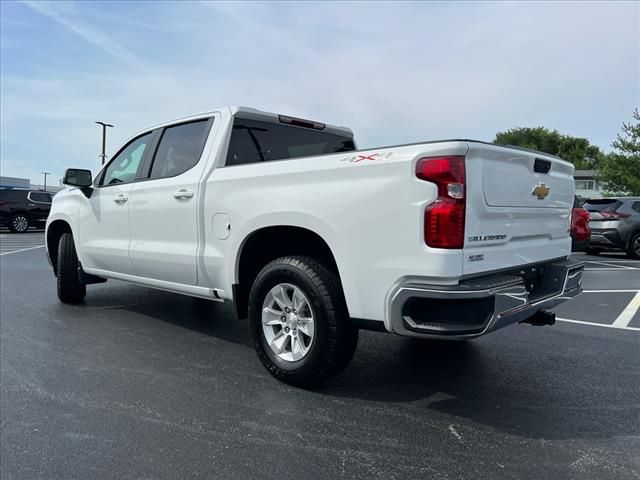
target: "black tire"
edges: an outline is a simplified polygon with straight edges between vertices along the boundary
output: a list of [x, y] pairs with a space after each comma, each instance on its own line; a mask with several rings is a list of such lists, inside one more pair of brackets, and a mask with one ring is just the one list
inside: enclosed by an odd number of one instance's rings
[[637, 232], [631, 236], [626, 252], [628, 257], [635, 259], [640, 259], [640, 232]]
[[[253, 344], [259, 358], [267, 370], [276, 378], [286, 383], [301, 387], [311, 387], [338, 374], [348, 366], [356, 350], [358, 338], [358, 329], [351, 324], [339, 281], [333, 273], [321, 264], [311, 258], [302, 256], [291, 256], [275, 259], [262, 269], [255, 280], [249, 296], [249, 322]], [[308, 352], [302, 359], [295, 361], [287, 361], [280, 358], [268, 345], [262, 326], [262, 315], [263, 303], [268, 293], [279, 283], [286, 283], [296, 286], [307, 298], [313, 311], [315, 328], [314, 337]]]
[[602, 251], [602, 249], [592, 248], [594, 247], [588, 247], [587, 249], [586, 247], [585, 253], [589, 254], [590, 255], [599, 255]]
[[14, 233], [24, 233], [28, 231], [30, 224], [29, 216], [23, 213], [17, 213], [12, 215], [10, 219], [9, 226], [10, 231]]
[[57, 269], [57, 293], [59, 298], [63, 303], [76, 304], [82, 302], [86, 295], [86, 286], [80, 282], [78, 272], [79, 263], [74, 243], [72, 233], [63, 233], [58, 244]]

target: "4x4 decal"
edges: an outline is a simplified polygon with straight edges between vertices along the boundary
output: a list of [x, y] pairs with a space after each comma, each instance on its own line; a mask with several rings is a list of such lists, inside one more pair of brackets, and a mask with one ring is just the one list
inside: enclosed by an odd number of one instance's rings
[[343, 162], [356, 163], [367, 160], [372, 160], [370, 161], [381, 159], [387, 159], [393, 156], [393, 152], [385, 152], [383, 153], [378, 152], [368, 155], [357, 155], [341, 159], [340, 161]]

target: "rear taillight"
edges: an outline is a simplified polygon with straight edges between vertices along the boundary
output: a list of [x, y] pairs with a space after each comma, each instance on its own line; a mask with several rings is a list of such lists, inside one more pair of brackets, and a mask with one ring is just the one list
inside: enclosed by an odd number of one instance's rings
[[614, 211], [601, 211], [600, 214], [603, 217], [611, 220], [615, 220], [623, 218], [628, 218], [630, 214], [616, 212]]
[[466, 192], [465, 179], [465, 165], [463, 156], [450, 156], [448, 157], [429, 157], [418, 160], [416, 167], [416, 176], [420, 179], [435, 183], [438, 190], [438, 197], [436, 201], [425, 209], [424, 220], [424, 238], [427, 245], [435, 248], [456, 249], [463, 248], [465, 223], [465, 196]]
[[575, 208], [574, 211], [575, 215], [587, 221], [591, 220], [590, 219], [590, 215], [588, 211], [583, 208]]

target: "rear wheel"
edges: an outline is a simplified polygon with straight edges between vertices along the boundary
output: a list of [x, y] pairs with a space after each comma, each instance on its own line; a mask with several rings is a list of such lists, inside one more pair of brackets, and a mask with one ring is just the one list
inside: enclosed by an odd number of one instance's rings
[[636, 232], [631, 238], [627, 250], [627, 255], [631, 258], [636, 259], [640, 259], [640, 232]]
[[17, 213], [12, 216], [9, 223], [9, 229], [14, 233], [23, 233], [27, 231], [30, 225], [29, 217], [25, 214], [21, 213]]
[[301, 256], [278, 258], [266, 265], [258, 275], [252, 287], [249, 298], [249, 320], [253, 343], [259, 358], [272, 375], [282, 381], [293, 385], [307, 387], [317, 384], [338, 374], [350, 363], [357, 345], [358, 330], [351, 325], [342, 293], [336, 276], [321, 264], [310, 258]]
[[63, 233], [58, 244], [57, 271], [57, 291], [59, 299], [64, 303], [76, 304], [82, 302], [86, 295], [86, 286], [80, 282], [78, 272], [79, 264], [72, 233]]

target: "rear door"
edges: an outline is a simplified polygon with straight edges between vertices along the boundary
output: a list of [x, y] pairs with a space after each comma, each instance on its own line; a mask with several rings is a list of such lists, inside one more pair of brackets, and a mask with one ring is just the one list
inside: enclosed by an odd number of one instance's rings
[[33, 222], [45, 222], [49, 214], [52, 201], [52, 197], [50, 193], [42, 191], [29, 191], [27, 197], [30, 208], [30, 217]]
[[472, 142], [466, 158], [467, 186], [467, 208], [466, 213], [463, 273], [468, 274], [509, 268], [526, 264], [540, 262], [569, 255], [571, 243], [569, 232], [574, 198], [573, 165], [558, 158], [538, 152]]
[[198, 280], [197, 269], [197, 254], [199, 234], [198, 201], [200, 190], [200, 181], [206, 165], [204, 147], [214, 118], [205, 118], [162, 128], [155, 151], [148, 158], [146, 180], [136, 183], [131, 193], [130, 212], [130, 236], [129, 253], [136, 276], [187, 285], [196, 285]]

